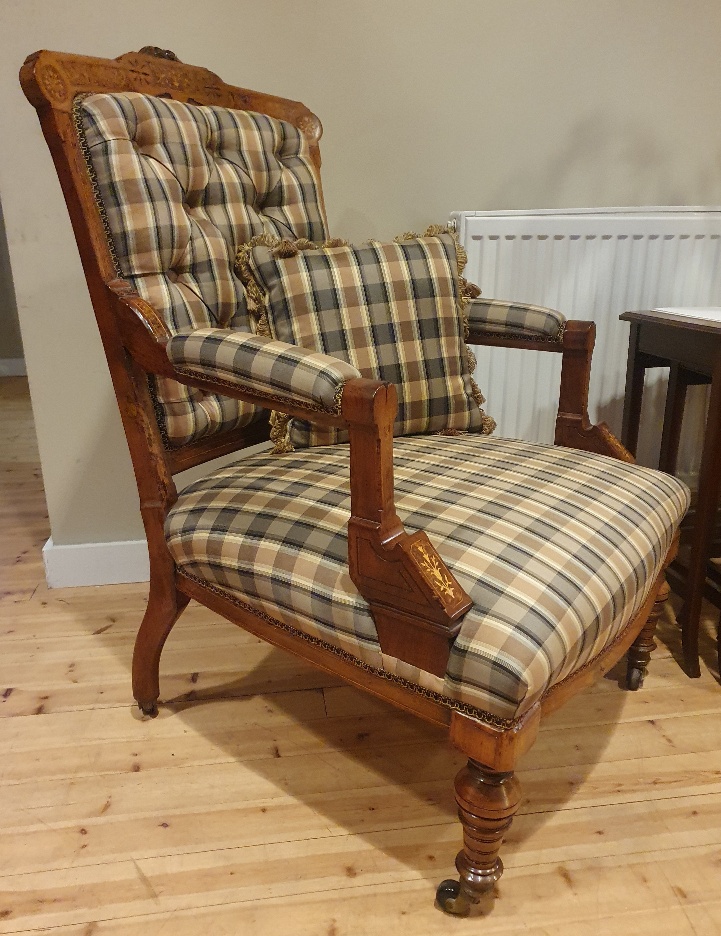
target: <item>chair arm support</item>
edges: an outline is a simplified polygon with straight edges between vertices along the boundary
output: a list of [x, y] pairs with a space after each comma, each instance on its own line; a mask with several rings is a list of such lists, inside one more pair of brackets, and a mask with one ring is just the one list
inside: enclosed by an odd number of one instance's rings
[[500, 337], [535, 339], [545, 341], [560, 341], [566, 321], [565, 317], [558, 311], [548, 308], [525, 303], [479, 298], [470, 299], [466, 312], [472, 336], [493, 335]]
[[[572, 320], [564, 321], [563, 330], [554, 338], [544, 338], [510, 331], [505, 335], [499, 331], [488, 332], [472, 327], [468, 341], [472, 344], [562, 353], [562, 364], [559, 403], [554, 439], [555, 444], [598, 453], [633, 463], [633, 457], [613, 434], [605, 423], [591, 424], [588, 414], [588, 401], [592, 356], [595, 340], [595, 323]], [[527, 307], [537, 309], [542, 307]]]
[[360, 379], [347, 383], [342, 400], [342, 413], [348, 423], [350, 435], [351, 516], [348, 527], [349, 570], [352, 581], [369, 604], [383, 652], [441, 677], [445, 675], [452, 642], [460, 629], [462, 618], [471, 606], [471, 600], [451, 574], [423, 531], [407, 534], [396, 512], [393, 499], [393, 427], [397, 406], [397, 395], [394, 385]]
[[561, 379], [558, 410], [553, 443], [609, 456], [632, 463], [633, 457], [613, 434], [606, 423], [591, 424], [588, 414], [588, 402], [592, 355], [595, 342], [595, 322], [571, 321], [566, 324], [563, 336]]

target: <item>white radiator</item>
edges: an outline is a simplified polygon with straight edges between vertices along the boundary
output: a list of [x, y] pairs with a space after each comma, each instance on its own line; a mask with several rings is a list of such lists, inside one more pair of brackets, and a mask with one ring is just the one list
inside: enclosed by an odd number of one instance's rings
[[[456, 212], [451, 215], [470, 258], [464, 276], [480, 286], [485, 297], [529, 302], [559, 309], [569, 318], [595, 320], [597, 327], [589, 406], [592, 421], [605, 420], [617, 434], [621, 430], [629, 325], [617, 319], [626, 310], [671, 306], [721, 306], [721, 208], [666, 208], [616, 209], [560, 210], [562, 211]], [[477, 380], [487, 398], [486, 410], [497, 419], [499, 435], [552, 442], [560, 372], [560, 355], [479, 346]], [[638, 460], [656, 466], [668, 373], [663, 369], [647, 371]], [[691, 387], [689, 392], [679, 458], [679, 474], [692, 483], [698, 472], [707, 387]]]

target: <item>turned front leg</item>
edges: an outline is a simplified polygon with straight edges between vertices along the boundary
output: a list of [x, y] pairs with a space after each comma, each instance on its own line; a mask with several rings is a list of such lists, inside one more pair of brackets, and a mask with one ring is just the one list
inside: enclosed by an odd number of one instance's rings
[[651, 655], [657, 645], [654, 639], [656, 627], [670, 592], [669, 586], [664, 580], [659, 590], [654, 604], [646, 623], [636, 639], [629, 649], [627, 657], [628, 663], [626, 684], [628, 689], [634, 691], [641, 687], [646, 674]]
[[518, 808], [521, 796], [520, 785], [513, 772], [494, 771], [470, 759], [468, 763], [457, 775], [455, 785], [459, 816], [463, 829], [464, 846], [455, 860], [461, 881], [444, 881], [439, 887], [437, 893], [438, 904], [447, 912], [462, 915], [468, 912], [471, 904], [479, 902], [501, 876], [504, 867], [499, 856], [500, 846]]

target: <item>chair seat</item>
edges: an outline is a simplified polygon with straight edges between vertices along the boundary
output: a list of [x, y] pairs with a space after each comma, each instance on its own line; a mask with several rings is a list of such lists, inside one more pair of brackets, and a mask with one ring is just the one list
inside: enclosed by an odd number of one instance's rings
[[577, 450], [492, 437], [469, 435], [404, 437], [394, 442], [396, 509], [408, 532], [422, 528], [473, 602], [452, 649], [445, 680], [381, 653], [369, 607], [349, 578], [346, 527], [350, 512], [349, 453], [346, 444], [316, 448], [277, 458], [264, 453], [247, 457], [194, 483], [182, 491], [166, 522], [166, 542], [181, 572], [222, 590], [247, 608], [355, 660], [439, 696], [450, 705], [471, 707], [478, 716], [513, 722], [553, 686], [587, 664], [615, 640], [643, 604], [688, 505], [688, 489], [670, 475]]

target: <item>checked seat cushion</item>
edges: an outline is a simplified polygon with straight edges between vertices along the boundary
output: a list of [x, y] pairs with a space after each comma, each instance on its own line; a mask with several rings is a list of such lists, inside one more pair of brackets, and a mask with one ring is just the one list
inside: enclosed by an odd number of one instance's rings
[[407, 436], [394, 441], [396, 510], [409, 533], [422, 528], [473, 602], [452, 648], [444, 679], [382, 654], [368, 606], [351, 581], [348, 569], [346, 527], [350, 512], [349, 453], [347, 444], [318, 447], [278, 459], [266, 453], [253, 455], [197, 481], [182, 491], [166, 522], [167, 543], [180, 572], [219, 589], [246, 608], [383, 674], [434, 694], [451, 706], [465, 705], [480, 718], [516, 720], [552, 687], [592, 661], [621, 634], [647, 597], [690, 499], [686, 487], [668, 474], [567, 448], [480, 436]]

